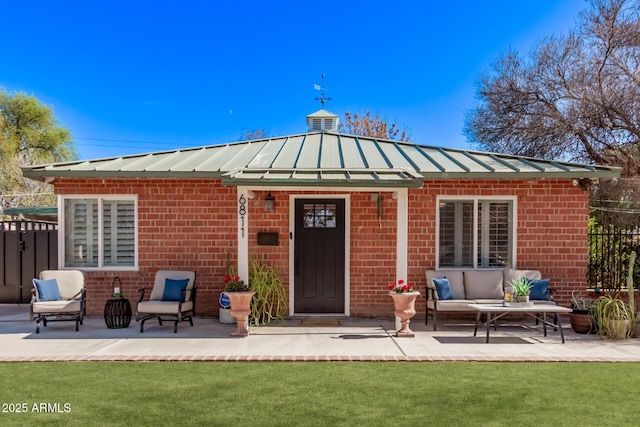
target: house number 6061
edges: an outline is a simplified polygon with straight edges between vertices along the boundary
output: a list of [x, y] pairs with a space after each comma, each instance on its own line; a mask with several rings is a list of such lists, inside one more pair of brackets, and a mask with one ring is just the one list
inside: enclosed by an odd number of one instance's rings
[[245, 226], [246, 204], [246, 199], [242, 193], [239, 199], [239, 209], [240, 221], [241, 237], [243, 237], [244, 239], [245, 233]]

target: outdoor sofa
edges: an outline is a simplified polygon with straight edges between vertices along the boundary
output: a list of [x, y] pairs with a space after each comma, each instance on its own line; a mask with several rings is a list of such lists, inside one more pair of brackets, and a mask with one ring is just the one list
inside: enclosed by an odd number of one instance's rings
[[[531, 291], [530, 300], [535, 304], [557, 304], [553, 297], [553, 289], [548, 287], [549, 280], [542, 280], [540, 271], [534, 270], [499, 269], [501, 270], [444, 270], [440, 271], [426, 270], [427, 291], [426, 312], [425, 324], [428, 325], [429, 313], [432, 312], [433, 322], [433, 331], [437, 330], [438, 313], [453, 312], [475, 312], [467, 305], [472, 304], [500, 304], [504, 301], [505, 289], [515, 280], [524, 277], [536, 282], [536, 288]], [[446, 277], [450, 286], [450, 295], [439, 295], [434, 279], [441, 279]], [[447, 294], [446, 290], [441, 288], [441, 293]]]

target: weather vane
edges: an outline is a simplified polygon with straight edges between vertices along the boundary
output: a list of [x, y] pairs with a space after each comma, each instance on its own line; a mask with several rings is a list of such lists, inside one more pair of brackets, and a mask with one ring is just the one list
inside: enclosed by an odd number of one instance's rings
[[320, 90], [321, 92], [321, 97], [316, 97], [315, 100], [320, 100], [321, 102], [322, 109], [324, 109], [324, 105], [326, 101], [330, 101], [332, 97], [325, 98], [325, 91], [327, 91], [324, 87], [324, 80], [325, 76], [323, 72], [321, 76], [322, 78], [322, 86], [318, 85], [319, 84], [314, 84], [314, 89], [316, 90]]

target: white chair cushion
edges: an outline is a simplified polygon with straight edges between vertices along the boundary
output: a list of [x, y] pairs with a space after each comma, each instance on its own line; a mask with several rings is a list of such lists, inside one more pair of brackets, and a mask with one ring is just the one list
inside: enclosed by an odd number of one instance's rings
[[81, 298], [81, 292], [84, 287], [84, 276], [82, 272], [78, 270], [45, 270], [40, 273], [40, 279], [47, 280], [56, 279], [61, 298], [63, 300], [68, 300], [73, 298], [77, 299]]
[[195, 272], [192, 271], [159, 270], [156, 274], [154, 282], [154, 285], [149, 298], [150, 301], [161, 301], [164, 293], [165, 281], [167, 278], [177, 280], [189, 278], [189, 282], [187, 285], [186, 299], [188, 300], [191, 295], [190, 291], [193, 289], [195, 282]]
[[49, 313], [79, 312], [81, 309], [81, 302], [78, 300], [69, 300], [67, 301], [56, 301], [34, 302], [33, 305], [33, 312], [38, 314]]
[[[177, 315], [179, 312], [180, 303], [175, 301], [163, 301], [154, 300], [150, 301], [139, 302], [137, 305], [137, 311], [139, 315], [143, 313], [146, 314], [170, 314]], [[193, 306], [193, 301], [187, 301], [182, 304], [182, 312], [191, 310]]]

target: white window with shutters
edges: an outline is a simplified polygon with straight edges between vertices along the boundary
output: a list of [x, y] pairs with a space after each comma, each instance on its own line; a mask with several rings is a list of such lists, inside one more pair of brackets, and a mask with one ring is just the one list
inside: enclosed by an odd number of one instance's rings
[[67, 268], [127, 270], [137, 270], [137, 196], [90, 196], [61, 196], [59, 202], [60, 222], [59, 231], [61, 238], [59, 244], [61, 264]]
[[465, 197], [439, 196], [437, 200], [438, 209], [436, 213], [437, 268], [515, 268], [516, 240], [516, 197], [485, 197], [481, 198]]

